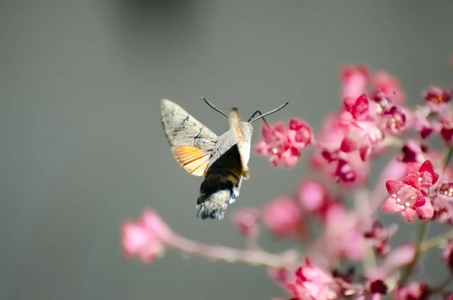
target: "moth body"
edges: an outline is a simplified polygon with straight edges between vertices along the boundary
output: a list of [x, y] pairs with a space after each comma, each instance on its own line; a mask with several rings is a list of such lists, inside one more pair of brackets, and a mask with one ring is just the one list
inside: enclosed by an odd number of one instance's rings
[[[239, 195], [242, 179], [248, 179], [248, 163], [250, 156], [251, 137], [253, 132], [252, 122], [269, 114], [278, 111], [289, 103], [265, 114], [257, 110], [247, 122], [241, 122], [237, 108], [233, 108], [229, 116], [217, 109], [205, 99], [208, 105], [228, 118], [230, 122], [230, 129], [219, 137], [178, 105], [170, 100], [162, 99], [161, 106], [162, 123], [167, 138], [172, 148], [172, 152], [175, 158], [188, 173], [197, 176], [203, 176], [197, 203], [199, 207], [198, 216], [202, 218], [222, 219], [228, 205], [234, 202]], [[257, 112], [260, 116], [252, 119]]]
[[218, 137], [206, 127], [194, 118], [178, 105], [165, 98], [162, 102], [162, 123], [168, 140], [172, 147], [172, 151], [177, 161], [192, 175], [203, 176], [197, 203], [199, 207], [198, 216], [202, 218], [222, 219], [228, 204], [233, 203], [239, 194], [242, 178], [248, 176], [248, 169], [247, 165], [250, 155], [250, 142], [253, 129], [250, 123], [240, 121], [237, 109], [233, 109], [230, 115], [230, 130]]

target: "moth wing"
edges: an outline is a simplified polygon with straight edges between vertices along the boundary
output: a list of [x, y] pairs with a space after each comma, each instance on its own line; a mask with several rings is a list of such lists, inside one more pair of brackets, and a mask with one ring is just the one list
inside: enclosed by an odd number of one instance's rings
[[248, 162], [250, 154], [250, 137], [247, 137], [246, 132], [244, 129], [240, 120], [239, 113], [237, 108], [233, 108], [229, 116], [230, 124], [230, 128], [234, 135], [236, 140], [241, 160], [242, 170], [242, 175], [246, 180], [249, 176]]
[[193, 175], [198, 176], [202, 176], [207, 167], [209, 160], [212, 151], [206, 151], [195, 147], [187, 146], [175, 146], [177, 147], [172, 147], [172, 151], [176, 159], [184, 168], [187, 172]]
[[172, 147], [172, 151], [177, 161], [191, 174], [197, 176], [203, 175], [216, 142], [217, 137], [214, 133], [184, 110], [184, 109], [175, 103], [164, 98], [161, 102], [161, 112], [163, 128], [167, 138]]

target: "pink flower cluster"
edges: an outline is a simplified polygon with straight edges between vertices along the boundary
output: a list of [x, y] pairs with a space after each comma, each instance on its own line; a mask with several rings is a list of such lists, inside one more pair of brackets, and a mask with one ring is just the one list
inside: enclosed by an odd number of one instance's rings
[[[262, 126], [262, 139], [253, 147], [257, 154], [267, 157], [273, 166], [293, 167], [300, 159], [302, 151], [310, 145], [314, 148], [309, 161], [313, 171], [309, 178], [301, 179], [293, 190], [271, 199], [260, 208], [246, 208], [234, 213], [231, 218], [248, 245], [245, 250], [201, 244], [176, 235], [153, 210], [145, 210], [138, 221], [127, 221], [122, 226], [122, 246], [125, 257], [137, 256], [144, 262], [151, 262], [162, 255], [165, 249], [170, 247], [209, 258], [266, 266], [269, 275], [293, 300], [337, 299], [374, 300], [391, 298], [399, 300], [440, 298], [453, 300], [453, 291], [449, 290], [448, 280], [443, 284], [430, 282], [429, 275], [414, 277], [424, 272], [422, 265], [425, 253], [438, 250], [438, 257], [443, 259], [446, 272], [453, 274], [453, 229], [447, 227], [453, 225], [453, 124], [452, 89], [429, 86], [422, 94], [422, 105], [412, 108], [405, 106], [405, 94], [396, 78], [383, 71], [373, 72], [363, 66], [347, 66], [341, 69], [341, 108], [326, 117], [318, 134], [314, 135], [309, 124], [299, 118], [293, 118], [286, 124], [281, 122]], [[299, 244], [303, 251], [291, 249], [279, 254], [266, 253], [259, 245], [262, 225], [278, 241], [289, 239]], [[396, 224], [385, 224], [379, 216], [381, 212], [401, 215], [408, 228], [414, 228], [414, 223], [418, 223], [417, 239], [399, 238]], [[434, 221], [443, 222], [448, 231], [435, 237], [426, 228]], [[370, 169], [383, 165], [377, 184], [370, 175]], [[381, 154], [392, 155], [388, 164], [373, 164], [375, 157], [387, 158]], [[431, 144], [433, 138], [441, 142]]]
[[297, 118], [294, 118], [289, 121], [288, 127], [281, 123], [270, 125], [265, 124], [262, 128], [262, 137], [264, 138], [255, 145], [255, 150], [257, 154], [268, 157], [273, 166], [282, 166], [289, 168], [293, 167], [298, 161], [301, 155], [301, 152], [312, 142], [312, 136], [311, 129], [305, 121]]
[[405, 99], [405, 95], [396, 79], [385, 72], [379, 71], [370, 76], [370, 71], [363, 66], [347, 66], [341, 70], [341, 82], [344, 107], [338, 112], [327, 117], [317, 138], [317, 148], [312, 160], [312, 165], [315, 169], [325, 171], [336, 180], [346, 184], [356, 186], [362, 184], [366, 181], [369, 170], [369, 159], [370, 155], [379, 153], [391, 140], [390, 136], [395, 136], [410, 128], [411, 111], [402, 106]]

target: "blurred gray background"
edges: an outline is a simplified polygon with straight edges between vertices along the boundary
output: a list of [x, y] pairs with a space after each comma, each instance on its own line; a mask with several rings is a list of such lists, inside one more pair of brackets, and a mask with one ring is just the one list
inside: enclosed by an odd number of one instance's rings
[[[225, 111], [237, 105], [246, 119], [257, 109], [267, 111], [289, 100], [290, 106], [267, 120], [286, 119], [294, 115], [304, 118], [318, 129], [322, 116], [340, 107], [338, 69], [343, 63], [365, 63], [375, 69], [384, 69], [399, 78], [411, 104], [420, 102], [420, 94], [430, 83], [451, 87], [453, 76], [448, 57], [453, 50], [453, 2], [449, 1], [378, 1], [366, 3], [359, 1], [157, 1], [135, 0], [18, 0], [0, 2], [0, 238], [0, 299], [265, 299], [286, 294], [267, 278], [264, 268], [207, 261], [197, 257], [187, 259], [171, 249], [164, 258], [148, 266], [136, 260], [124, 261], [120, 247], [120, 224], [127, 219], [137, 219], [144, 207], [154, 207], [178, 233], [201, 242], [241, 247], [243, 242], [231, 221], [214, 222], [197, 220], [195, 205], [201, 178], [188, 176], [174, 161], [160, 123], [160, 99], [165, 97], [175, 101], [219, 135], [228, 129], [228, 122], [199, 99], [203, 95]], [[240, 207], [259, 206], [282, 193], [291, 193], [296, 182], [307, 174], [306, 162], [300, 163], [291, 171], [271, 168], [265, 159], [252, 154], [250, 164], [251, 178], [244, 183], [239, 200], [227, 210], [227, 218]], [[276, 245], [265, 232], [261, 244], [271, 251], [282, 251], [288, 243]], [[432, 277], [437, 282], [447, 274], [435, 255]]]

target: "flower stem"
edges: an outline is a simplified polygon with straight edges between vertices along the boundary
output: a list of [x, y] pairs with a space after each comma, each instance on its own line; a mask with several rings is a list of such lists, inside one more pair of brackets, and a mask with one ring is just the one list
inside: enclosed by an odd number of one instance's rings
[[445, 170], [448, 165], [449, 162], [453, 156], [453, 147], [449, 147], [451, 148], [448, 148], [448, 151], [443, 162], [444, 170]]
[[422, 252], [421, 249], [422, 243], [427, 231], [429, 223], [424, 221], [420, 221], [416, 237], [415, 244], [416, 249], [415, 250], [415, 254], [413, 259], [411, 263], [409, 264], [403, 269], [401, 277], [399, 281], [400, 285], [404, 285], [406, 283], [410, 276]]
[[289, 264], [290, 262], [286, 259], [284, 254], [280, 255], [271, 254], [262, 250], [254, 249], [238, 249], [221, 246], [206, 245], [189, 240], [180, 236], [174, 235], [172, 238], [167, 240], [166, 244], [187, 253], [197, 255], [215, 260], [222, 260], [233, 263], [234, 262], [242, 262], [254, 265], [262, 265], [268, 267], [278, 268]]
[[433, 238], [427, 240], [422, 243], [420, 247], [420, 252], [424, 253], [429, 252], [434, 249], [444, 247], [448, 242], [448, 240], [453, 239], [453, 230], [452, 230], [445, 233], [439, 235]]

